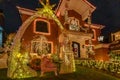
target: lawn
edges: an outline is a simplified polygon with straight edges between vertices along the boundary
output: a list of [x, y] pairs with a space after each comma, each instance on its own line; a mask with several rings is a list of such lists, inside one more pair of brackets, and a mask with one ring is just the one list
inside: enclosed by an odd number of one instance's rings
[[87, 68], [83, 67], [77, 65], [77, 69], [76, 72], [67, 74], [59, 74], [58, 76], [54, 76], [54, 73], [50, 72], [52, 73], [46, 73], [45, 76], [41, 77], [40, 76], [36, 77], [21, 79], [11, 79], [7, 78], [7, 69], [0, 69], [0, 80], [120, 80], [120, 78], [115, 77], [108, 74], [104, 73], [103, 72], [92, 69]]

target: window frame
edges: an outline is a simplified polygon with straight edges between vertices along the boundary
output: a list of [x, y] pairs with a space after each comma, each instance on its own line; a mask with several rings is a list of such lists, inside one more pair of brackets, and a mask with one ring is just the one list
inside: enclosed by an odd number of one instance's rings
[[[30, 53], [35, 54], [36, 54], [38, 53], [33, 51], [34, 49], [34, 48], [33, 44], [36, 43], [40, 43], [40, 41], [34, 40], [36, 41], [31, 41], [31, 48]], [[47, 54], [52, 53], [53, 53], [53, 42], [49, 41], [46, 42], [51, 45], [50, 47], [51, 51]]]
[[[33, 25], [33, 31], [36, 35], [37, 34], [50, 35], [51, 33], [50, 26], [50, 22], [44, 19], [35, 19]], [[38, 21], [42, 21], [47, 23], [48, 33], [46, 32], [42, 32], [36, 31], [36, 22]]]

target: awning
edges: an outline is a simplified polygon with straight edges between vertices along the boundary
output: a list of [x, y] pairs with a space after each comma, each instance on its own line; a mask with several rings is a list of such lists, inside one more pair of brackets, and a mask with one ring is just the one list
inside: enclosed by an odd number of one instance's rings
[[59, 7], [57, 11], [58, 15], [61, 15], [59, 14], [64, 15], [65, 9], [66, 9], [66, 5], [67, 5], [67, 9], [76, 11], [78, 13], [81, 15], [83, 20], [86, 20], [88, 17], [91, 11], [91, 13], [97, 8], [95, 7], [86, 0], [62, 0], [61, 2], [61, 6], [60, 4]]

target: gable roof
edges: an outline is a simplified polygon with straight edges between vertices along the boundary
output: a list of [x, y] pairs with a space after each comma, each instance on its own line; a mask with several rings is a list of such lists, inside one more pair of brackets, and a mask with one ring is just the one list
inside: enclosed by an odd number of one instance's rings
[[96, 8], [96, 7], [91, 4], [86, 0], [61, 0], [60, 3], [60, 4], [57, 9], [57, 15], [59, 16], [60, 15], [64, 15], [64, 12], [67, 8], [69, 10], [73, 10], [80, 14], [82, 16], [82, 20], [86, 20], [88, 18], [89, 14], [93, 12]]
[[[14, 38], [13, 41], [14, 44], [11, 46], [11, 49], [15, 49], [16, 48], [20, 46], [16, 44], [19, 44], [23, 35], [25, 31], [31, 23], [32, 21], [38, 17], [44, 17], [44, 16], [48, 18], [53, 19], [57, 24], [61, 30], [61, 31], [65, 29], [64, 28], [63, 26], [55, 14], [53, 10], [52, 11], [53, 6], [52, 6], [47, 3], [45, 3], [47, 4], [43, 3], [43, 1], [40, 1], [40, 2], [43, 6], [43, 8], [38, 8], [38, 10], [34, 13], [35, 12], [31, 10], [18, 7], [20, 10], [21, 8], [21, 12], [22, 10], [24, 14], [26, 14], [33, 15], [31, 16], [25, 20], [23, 24], [21, 25]], [[30, 13], [26, 12], [28, 11], [32, 12]]]

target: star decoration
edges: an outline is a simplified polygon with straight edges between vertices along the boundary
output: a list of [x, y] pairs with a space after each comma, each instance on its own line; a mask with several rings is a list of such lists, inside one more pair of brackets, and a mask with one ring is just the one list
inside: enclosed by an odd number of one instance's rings
[[[39, 0], [40, 4], [46, 9], [50, 9], [51, 11], [55, 6], [55, 4], [51, 5], [50, 4], [49, 0], [46, 0], [46, 3], [45, 3], [41, 0]], [[37, 8], [36, 10], [41, 10], [41, 8]]]

